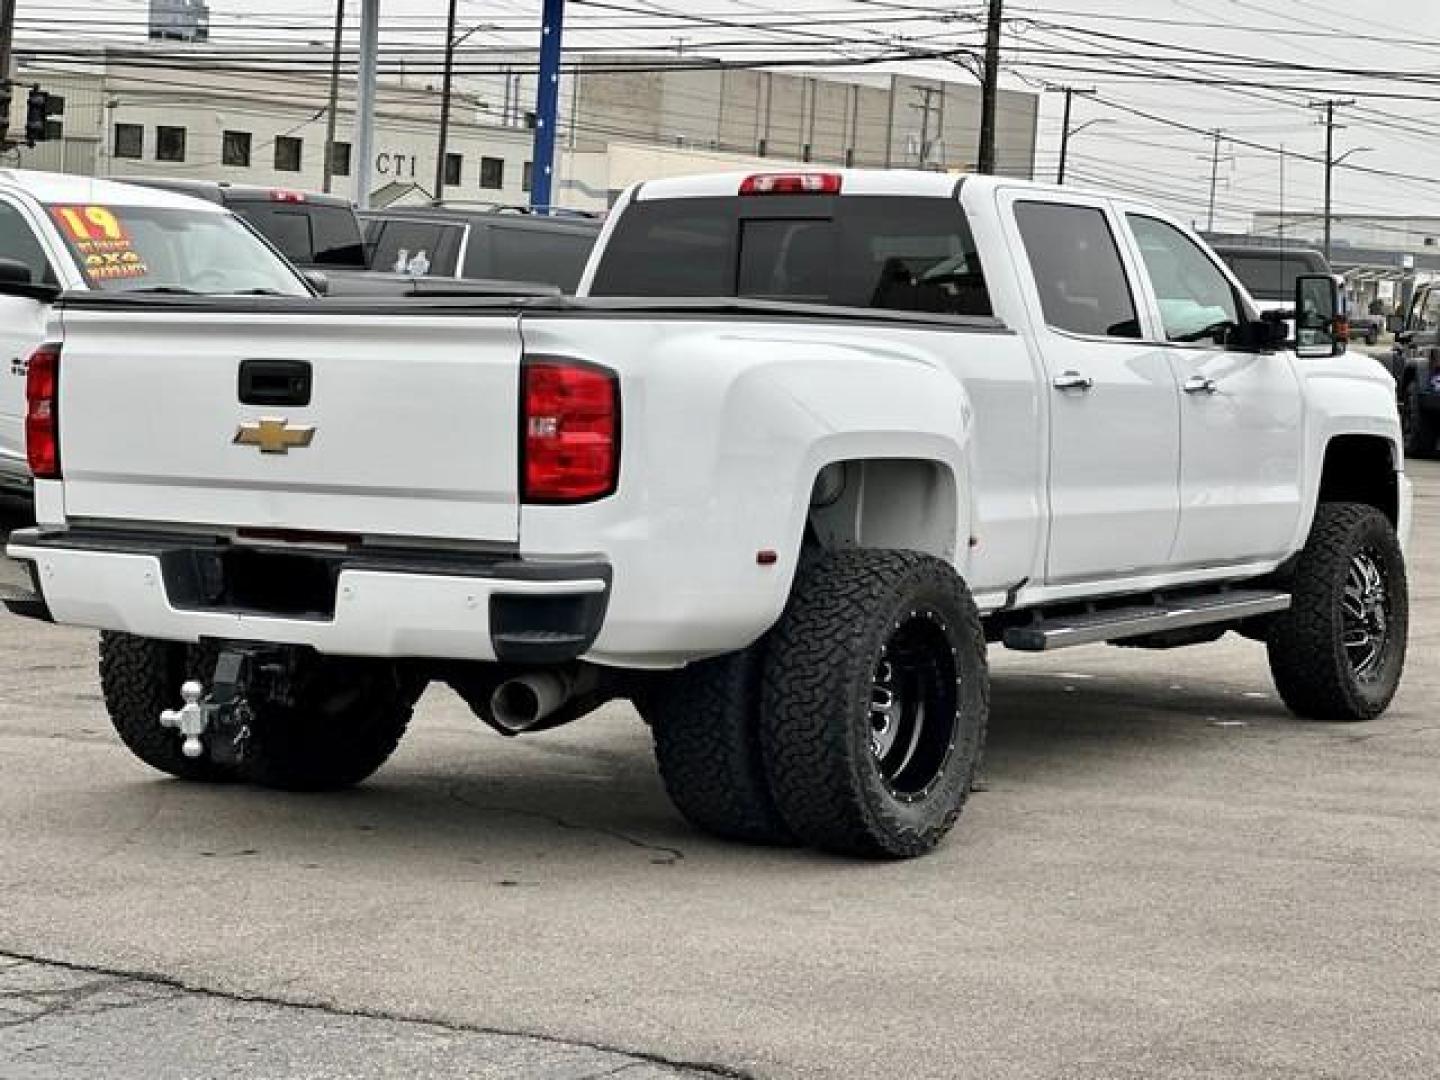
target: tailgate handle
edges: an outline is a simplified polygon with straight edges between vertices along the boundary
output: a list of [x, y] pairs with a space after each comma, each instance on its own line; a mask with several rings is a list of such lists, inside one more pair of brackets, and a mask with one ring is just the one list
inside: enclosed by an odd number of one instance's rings
[[310, 403], [312, 387], [312, 370], [309, 362], [298, 360], [248, 359], [240, 362], [238, 396], [242, 404], [262, 406], [306, 406]]

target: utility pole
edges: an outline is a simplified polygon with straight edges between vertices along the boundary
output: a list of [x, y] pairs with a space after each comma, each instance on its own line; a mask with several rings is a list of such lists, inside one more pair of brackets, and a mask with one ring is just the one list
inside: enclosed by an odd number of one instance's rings
[[374, 161], [374, 130], [378, 57], [379, 0], [362, 0], [356, 117], [354, 177], [354, 201], [360, 209], [368, 209]]
[[1207, 227], [1207, 232], [1214, 233], [1215, 223], [1215, 213], [1216, 191], [1218, 180], [1218, 168], [1220, 157], [1220, 146], [1223, 132], [1217, 128], [1212, 131], [1211, 136], [1214, 140], [1211, 158], [1211, 172]]
[[1047, 89], [1057, 89], [1063, 91], [1064, 97], [1062, 128], [1056, 181], [1056, 185], [1063, 185], [1065, 180], [1069, 141], [1072, 133], [1071, 124], [1072, 100], [1074, 95], [1091, 96], [1096, 94], [1097, 90], [1093, 87], [1085, 88], [1065, 86], [1063, 87], [1047, 87]]
[[12, 98], [11, 83], [10, 79], [16, 0], [0, 0], [0, 103], [3, 103], [4, 111], [0, 115], [0, 150], [8, 148], [10, 144], [7, 138], [10, 105]]
[[1328, 263], [1331, 255], [1332, 221], [1332, 176], [1334, 167], [1337, 162], [1333, 150], [1334, 132], [1336, 127], [1334, 118], [1335, 108], [1355, 104], [1353, 99], [1329, 99], [1315, 104], [1324, 109], [1326, 133], [1324, 160], [1324, 235], [1323, 252]]
[[926, 86], [919, 86], [914, 88], [916, 92], [923, 96], [923, 103], [911, 103], [910, 108], [922, 111], [922, 123], [918, 151], [918, 167], [922, 169], [927, 168], [930, 155], [930, 149], [929, 128], [933, 97], [942, 91], [934, 87]]
[[337, 123], [339, 82], [341, 62], [345, 5], [346, 0], [337, 0], [333, 39], [331, 71], [330, 76], [326, 135], [324, 151], [323, 192], [331, 193], [334, 175], [334, 159]]
[[558, 103], [564, 8], [564, 0], [544, 0], [536, 108], [536, 124], [533, 144], [531, 208], [548, 213], [552, 205], [555, 138], [558, 119]]
[[1002, 0], [989, 0], [983, 76], [977, 171], [982, 174], [993, 174], [996, 168], [995, 149], [995, 135], [1002, 22]]
[[458, 0], [449, 0], [445, 42], [440, 113], [433, 199], [437, 204], [443, 199], [453, 80], [453, 63], [456, 44], [456, 24]]

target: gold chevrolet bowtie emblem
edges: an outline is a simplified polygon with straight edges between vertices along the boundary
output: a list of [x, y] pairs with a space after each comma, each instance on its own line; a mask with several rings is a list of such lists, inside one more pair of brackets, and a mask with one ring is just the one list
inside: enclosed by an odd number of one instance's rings
[[258, 447], [263, 454], [287, 454], [291, 448], [304, 448], [310, 446], [315, 434], [314, 426], [290, 427], [288, 419], [261, 419], [256, 421], [239, 424], [233, 441], [235, 445]]

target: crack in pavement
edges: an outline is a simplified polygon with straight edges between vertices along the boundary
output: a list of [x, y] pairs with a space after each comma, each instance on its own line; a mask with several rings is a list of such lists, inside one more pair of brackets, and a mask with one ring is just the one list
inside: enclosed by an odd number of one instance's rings
[[686, 858], [680, 849], [643, 840], [613, 829], [579, 823], [542, 811], [480, 802], [468, 798], [458, 791], [458, 783], [453, 781], [446, 784], [446, 793], [452, 800], [472, 809], [502, 813], [545, 821], [561, 829], [592, 833], [620, 841], [635, 848], [650, 852], [658, 856], [650, 860], [653, 865], [675, 865]]
[[[528, 1031], [476, 1025], [393, 1012], [345, 1007], [329, 1002], [284, 999], [276, 996], [218, 990], [173, 977], [57, 959], [0, 947], [0, 982], [31, 974], [43, 977], [56, 971], [92, 977], [75, 986], [38, 986], [0, 993], [0, 1000], [17, 1001], [27, 996], [53, 998], [48, 1007], [14, 1021], [0, 1021], [1, 1032], [69, 1013], [88, 1016], [179, 999], [186, 995], [236, 1003], [313, 1013], [339, 1018], [413, 1025], [456, 1034], [526, 1040], [559, 1048], [594, 1051], [630, 1059], [606, 1070], [589, 1074], [584, 1080], [597, 1080], [649, 1065], [673, 1070], [679, 1075], [725, 1078], [729, 1080], [753, 1080], [752, 1074], [718, 1063], [676, 1060], [657, 1053]], [[116, 991], [135, 996], [131, 999], [107, 1000], [102, 1008], [84, 1008], [85, 1001]]]

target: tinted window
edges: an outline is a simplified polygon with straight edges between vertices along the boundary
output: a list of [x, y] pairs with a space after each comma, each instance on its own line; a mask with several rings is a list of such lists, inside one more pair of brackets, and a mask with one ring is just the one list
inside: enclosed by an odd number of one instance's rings
[[1232, 251], [1221, 255], [1252, 296], [1258, 299], [1294, 301], [1296, 278], [1303, 274], [1329, 273], [1328, 267], [1320, 254], [1302, 251], [1288, 252], [1273, 252], [1257, 251], [1253, 253]]
[[1156, 296], [1166, 337], [1171, 341], [1223, 341], [1231, 328], [1239, 322], [1234, 290], [1227, 279], [1197, 245], [1181, 232], [1168, 224], [1149, 217], [1130, 215], [1128, 220], [1142, 253], [1142, 258]]
[[677, 297], [733, 295], [735, 290], [734, 265], [736, 222], [733, 200], [686, 199], [649, 203], [637, 201], [624, 210], [601, 259], [592, 291], [596, 295]]
[[1105, 212], [1096, 208], [1049, 203], [1023, 202], [1015, 204], [1016, 217], [1048, 326], [1085, 335], [1136, 338], [1141, 336], [1133, 297]]
[[634, 203], [625, 211], [609, 244], [593, 289], [597, 295], [736, 296], [985, 317], [992, 312], [972, 236], [960, 206], [952, 200], [878, 196], [834, 199], [795, 197], [692, 199]]
[[373, 234], [374, 246], [371, 257], [372, 270], [438, 276], [455, 276], [455, 264], [463, 229], [462, 225], [400, 220], [384, 221]]
[[16, 208], [5, 202], [0, 202], [0, 258], [18, 261], [29, 268], [32, 283], [54, 282], [56, 278], [42, 247], [27, 221]]
[[491, 227], [486, 233], [476, 229], [478, 237], [488, 234], [490, 251], [490, 276], [505, 280], [553, 284], [567, 293], [574, 293], [599, 232], [573, 232], [555, 229], [529, 229], [521, 227]]
[[249, 221], [292, 261], [304, 265], [319, 265], [366, 269], [365, 252], [357, 221], [348, 207], [316, 204], [272, 202], [235, 202], [231, 208]]

